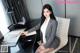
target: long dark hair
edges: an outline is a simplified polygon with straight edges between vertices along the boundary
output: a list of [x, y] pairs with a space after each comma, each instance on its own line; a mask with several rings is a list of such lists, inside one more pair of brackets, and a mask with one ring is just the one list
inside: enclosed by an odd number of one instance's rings
[[42, 25], [45, 19], [46, 19], [44, 15], [43, 16], [44, 10], [46, 8], [51, 12], [50, 17], [50, 19], [52, 19], [56, 20], [54, 15], [53, 12], [52, 8], [49, 4], [45, 4], [42, 9], [42, 13], [41, 16], [42, 14], [41, 19], [41, 25]]

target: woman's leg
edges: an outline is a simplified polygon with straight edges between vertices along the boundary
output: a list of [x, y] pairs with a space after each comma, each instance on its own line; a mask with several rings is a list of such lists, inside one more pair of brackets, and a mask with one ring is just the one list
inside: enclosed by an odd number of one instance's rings
[[54, 50], [53, 48], [47, 48], [45, 49], [40, 51], [40, 53], [48, 53]]
[[40, 46], [39, 46], [36, 51], [35, 53], [39, 53], [41, 50]]
[[36, 49], [36, 53], [48, 53], [54, 50], [54, 48], [44, 48], [44, 46], [39, 46], [37, 50]]

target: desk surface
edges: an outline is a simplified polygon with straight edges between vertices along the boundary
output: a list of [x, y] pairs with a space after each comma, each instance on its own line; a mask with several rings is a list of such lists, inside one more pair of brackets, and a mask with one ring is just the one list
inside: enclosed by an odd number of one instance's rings
[[19, 30], [15, 30], [8, 33], [4, 36], [3, 44], [6, 45], [11, 46], [15, 46], [20, 36], [20, 33], [24, 31], [26, 29], [17, 29]]

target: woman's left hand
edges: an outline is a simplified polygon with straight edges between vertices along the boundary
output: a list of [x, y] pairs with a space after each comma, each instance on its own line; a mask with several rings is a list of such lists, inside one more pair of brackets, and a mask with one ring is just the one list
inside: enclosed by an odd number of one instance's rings
[[45, 47], [42, 45], [39, 46], [41, 50], [45, 50]]

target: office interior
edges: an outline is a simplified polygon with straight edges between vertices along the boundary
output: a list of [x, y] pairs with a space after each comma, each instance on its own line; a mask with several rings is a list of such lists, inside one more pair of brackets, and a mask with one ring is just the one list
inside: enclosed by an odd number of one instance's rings
[[[80, 53], [80, 14], [79, 16], [80, 12], [80, 0], [0, 0], [0, 45], [2, 45], [3, 40], [7, 33], [17, 30], [20, 32], [21, 31], [26, 31], [31, 28], [37, 25], [40, 21], [41, 17], [41, 13], [43, 5], [48, 3], [49, 4], [51, 5], [54, 13], [55, 17], [67, 18], [71, 20], [70, 21], [68, 33], [68, 41], [66, 45], [58, 51], [55, 53]], [[35, 53], [36, 48], [40, 45], [37, 44], [36, 42], [35, 44], [33, 43], [37, 41], [34, 41], [35, 39], [38, 40], [39, 40], [39, 37], [36, 39], [36, 35], [38, 35], [40, 34], [37, 34], [34, 36], [30, 38], [31, 37], [26, 38], [28, 37], [21, 37], [21, 35], [18, 39], [18, 41], [16, 38], [17, 43], [14, 43], [17, 45], [12, 44], [10, 44], [15, 46], [9, 46], [8, 48], [8, 52], [6, 53]], [[30, 45], [29, 42], [26, 41], [29, 39], [31, 39], [32, 42], [30, 42]], [[35, 45], [34, 47], [32, 46]], [[13, 41], [15, 41], [14, 39]], [[21, 29], [23, 30], [20, 30]], [[8, 36], [9, 38], [9, 35]]]

